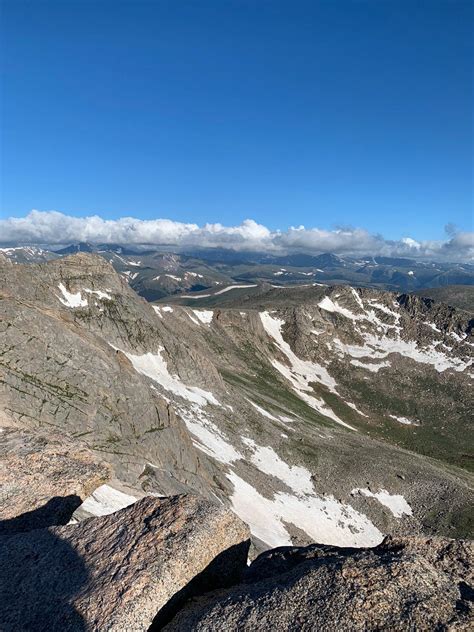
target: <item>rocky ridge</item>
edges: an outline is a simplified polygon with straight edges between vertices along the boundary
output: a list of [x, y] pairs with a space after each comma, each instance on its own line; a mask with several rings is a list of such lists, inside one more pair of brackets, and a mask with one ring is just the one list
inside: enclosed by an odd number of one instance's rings
[[[0, 629], [12, 632], [61, 632], [124, 630], [135, 632], [165, 630], [290, 630], [337, 629], [366, 630], [444, 629], [469, 630], [472, 622], [473, 582], [472, 572], [473, 542], [443, 538], [409, 537], [387, 538], [377, 547], [352, 549], [313, 544], [307, 547], [285, 547], [267, 551], [248, 566], [249, 529], [224, 505], [197, 496], [186, 495], [163, 498], [146, 497], [108, 516], [94, 517], [66, 526], [54, 526], [59, 514], [51, 514], [49, 527], [31, 522], [20, 532], [0, 533]], [[50, 454], [53, 466], [31, 481], [29, 496], [44, 495], [45, 481], [57, 483], [56, 461], [60, 464], [65, 482], [78, 470], [72, 449], [70, 462], [58, 448]], [[21, 442], [10, 439], [10, 453], [24, 456], [24, 463], [11, 459], [12, 476], [34, 460], [35, 450], [25, 453]], [[21, 520], [24, 506], [16, 496], [10, 505], [10, 514]]]
[[74, 510], [100, 485], [107, 482], [112, 476], [112, 469], [110, 465], [100, 460], [83, 445], [66, 437], [43, 432], [33, 432], [5, 427], [0, 432], [0, 534], [19, 532], [44, 527], [53, 524], [66, 524]]
[[474, 545], [470, 541], [401, 537], [388, 538], [375, 548], [358, 550], [315, 545], [305, 548], [278, 549], [264, 553], [248, 568], [243, 583], [228, 589], [214, 592], [192, 601], [182, 609], [166, 628], [166, 632], [190, 630], [196, 631], [244, 630], [248, 631], [281, 630], [361, 630], [470, 630], [473, 622], [472, 562], [474, 554]]

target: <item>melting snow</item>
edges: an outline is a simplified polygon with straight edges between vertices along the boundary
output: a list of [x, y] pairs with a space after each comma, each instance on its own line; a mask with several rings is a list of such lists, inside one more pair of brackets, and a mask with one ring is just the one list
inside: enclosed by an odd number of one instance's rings
[[136, 502], [137, 498], [117, 490], [106, 484], [99, 487], [88, 497], [84, 501], [80, 506], [77, 511], [83, 512], [95, 516], [101, 516], [108, 515], [126, 507]]
[[195, 318], [194, 317], [192, 314], [192, 310], [190, 311], [186, 311], [187, 314], [189, 318], [190, 318], [192, 322], [198, 325], [200, 325], [200, 321]]
[[326, 386], [332, 392], [337, 394], [336, 388], [337, 384], [324, 367], [312, 362], [300, 359], [292, 350], [288, 343], [284, 341], [281, 332], [281, 328], [284, 324], [283, 320], [271, 316], [269, 312], [261, 312], [260, 318], [266, 332], [274, 340], [281, 351], [290, 362], [290, 367], [273, 358], [272, 364], [280, 373], [289, 380], [302, 399], [315, 410], [344, 426], [353, 430], [355, 429], [340, 419], [325, 403], [322, 399], [317, 398], [313, 395], [309, 395], [313, 390], [310, 385], [311, 382], [317, 382]]
[[435, 331], [439, 333], [442, 333], [440, 329], [433, 323], [427, 322], [422, 323], [429, 327]]
[[213, 311], [211, 310], [193, 310], [194, 313], [199, 320], [203, 323], [209, 325], [211, 324], [213, 317]]
[[384, 361], [377, 364], [368, 362], [362, 362], [354, 359], [349, 362], [353, 365], [370, 371], [376, 373], [383, 368], [390, 367], [391, 363], [388, 361]]
[[257, 287], [257, 284], [251, 284], [247, 285], [232, 285], [224, 288], [216, 292], [214, 295], [215, 296], [222, 294], [234, 289], [243, 289], [248, 288]]
[[229, 464], [241, 459], [242, 455], [231, 445], [220, 430], [213, 422], [209, 420], [204, 411], [198, 406], [193, 406], [190, 410], [183, 407], [178, 407], [178, 412], [183, 419], [188, 429], [195, 438], [194, 445], [204, 453], [222, 463]]
[[351, 311], [341, 306], [336, 302], [332, 301], [332, 299], [326, 296], [318, 303], [318, 307], [332, 313], [338, 313], [352, 320], [359, 320], [364, 317], [355, 314]]
[[364, 305], [361, 298], [357, 292], [354, 288], [351, 288], [351, 292], [359, 306], [363, 309], [364, 309]]
[[266, 498], [234, 472], [229, 472], [227, 477], [235, 487], [231, 500], [233, 510], [249, 525], [253, 535], [271, 547], [290, 546], [292, 542], [284, 523], [290, 523], [306, 532], [311, 539], [321, 543], [339, 546], [351, 546], [358, 547], [375, 546], [382, 541], [383, 535], [367, 517], [353, 509], [350, 505], [341, 504], [332, 496], [321, 498], [315, 495], [299, 496], [281, 492], [277, 492], [272, 499]]
[[85, 292], [90, 294], [92, 295], [96, 295], [99, 299], [103, 299], [112, 300], [112, 296], [108, 293], [112, 290], [107, 290], [106, 292], [99, 290], [84, 289]]
[[375, 494], [368, 489], [363, 489], [360, 488], [352, 490], [351, 494], [354, 495], [359, 493], [368, 497], [372, 497], [376, 499], [390, 510], [395, 517], [400, 518], [405, 514], [411, 517], [412, 513], [412, 509], [405, 499], [403, 495], [393, 495], [383, 489], [376, 493]]
[[152, 305], [152, 306], [154, 310], [161, 319], [163, 318], [161, 311], [162, 312], [168, 312], [172, 313], [174, 311], [172, 307], [170, 306], [162, 306]]
[[[335, 339], [334, 342], [342, 353], [346, 353], [356, 358], [384, 359], [392, 353], [396, 353], [420, 363], [428, 364], [432, 364], [438, 372], [443, 372], [448, 369], [453, 369], [459, 372], [463, 371], [470, 366], [474, 362], [471, 360], [465, 360], [455, 357], [449, 357], [435, 348], [438, 343], [433, 343], [425, 348], [419, 347], [416, 341], [404, 341], [398, 334], [396, 338], [392, 338], [388, 336], [379, 337], [364, 331], [361, 335], [366, 340], [363, 346], [343, 344], [340, 340]], [[352, 361], [352, 363], [365, 368], [369, 368], [369, 364], [363, 364]], [[373, 368], [369, 369], [375, 371], [383, 367], [380, 365], [373, 365]]]
[[263, 416], [271, 420], [278, 422], [280, 422], [280, 419], [274, 416], [273, 415], [250, 400], [246, 398], [249, 403]]
[[87, 307], [88, 303], [87, 299], [82, 299], [81, 292], [73, 293], [69, 292], [61, 282], [58, 286], [64, 298], [58, 297], [61, 302], [68, 307], [72, 308], [81, 307]]
[[353, 409], [360, 415], [366, 417], [368, 417], [369, 416], [359, 410], [355, 404], [351, 402], [345, 402], [346, 404], [347, 405]]
[[168, 370], [166, 362], [162, 359], [161, 352], [165, 349], [160, 346], [158, 354], [147, 353], [142, 355], [136, 355], [123, 351], [123, 352], [131, 361], [136, 371], [145, 375], [159, 384], [165, 389], [189, 401], [203, 406], [208, 404], [220, 405], [213, 394], [198, 387], [192, 386], [186, 386], [177, 375], [171, 375]]
[[276, 477], [296, 493], [301, 495], [314, 493], [313, 484], [311, 478], [311, 472], [304, 467], [298, 466], [291, 466], [281, 459], [275, 451], [270, 447], [266, 447], [258, 446], [252, 439], [246, 438], [242, 438], [244, 443], [253, 450], [251, 457], [251, 462], [261, 471], [266, 474]]
[[415, 421], [411, 420], [405, 417], [401, 417], [394, 415], [390, 414], [389, 416], [394, 419], [398, 421], [400, 423], [406, 425], [420, 425]]
[[131, 271], [127, 270], [122, 272], [123, 275], [129, 279], [127, 280], [133, 280], [137, 277], [139, 273], [137, 272], [132, 273]]

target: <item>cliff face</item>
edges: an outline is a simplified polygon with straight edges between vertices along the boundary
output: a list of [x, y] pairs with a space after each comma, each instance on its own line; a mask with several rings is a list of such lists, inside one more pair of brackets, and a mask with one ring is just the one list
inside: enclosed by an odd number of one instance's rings
[[2, 278], [0, 310], [2, 344], [0, 406], [14, 425], [30, 428], [48, 427], [81, 438], [93, 449], [113, 463], [120, 478], [136, 482], [147, 464], [151, 463], [164, 493], [181, 492], [191, 486], [205, 494], [208, 476], [182, 422], [175, 414], [168, 401], [137, 374], [129, 360], [116, 349], [126, 339], [128, 344], [158, 346], [158, 336], [153, 309], [134, 294], [102, 258], [83, 254], [44, 265], [11, 266]]

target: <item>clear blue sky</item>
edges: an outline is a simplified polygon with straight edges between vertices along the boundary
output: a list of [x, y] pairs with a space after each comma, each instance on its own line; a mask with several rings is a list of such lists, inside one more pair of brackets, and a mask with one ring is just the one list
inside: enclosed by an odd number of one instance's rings
[[472, 10], [469, 2], [342, 1], [157, 1], [153, 2], [4, 0], [1, 19], [2, 57], [2, 177], [0, 216], [23, 216], [33, 208], [83, 215], [97, 213], [109, 219], [127, 215], [143, 218], [166, 217], [180, 221], [238, 223], [247, 216], [274, 229], [301, 224], [326, 228], [342, 225], [361, 226], [389, 237], [439, 238], [448, 221], [468, 230], [472, 222]]

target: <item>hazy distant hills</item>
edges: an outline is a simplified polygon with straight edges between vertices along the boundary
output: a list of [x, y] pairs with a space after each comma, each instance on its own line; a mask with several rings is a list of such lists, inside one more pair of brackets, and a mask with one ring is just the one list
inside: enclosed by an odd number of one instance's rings
[[[220, 293], [228, 286], [235, 285], [247, 286], [268, 284], [279, 287], [318, 284], [333, 285], [338, 284], [401, 292], [419, 292], [427, 288], [445, 288], [449, 286], [474, 286], [474, 264], [425, 261], [391, 257], [340, 257], [331, 253], [312, 255], [302, 253], [283, 256], [275, 256], [253, 252], [243, 253], [221, 249], [193, 250], [177, 253], [168, 248], [130, 247], [118, 244], [101, 244], [77, 243], [55, 250], [33, 246], [2, 247], [0, 251], [15, 263], [25, 263], [42, 262], [78, 252], [97, 253], [112, 264], [114, 268], [138, 294], [150, 301], [160, 300], [173, 295], [213, 294]], [[459, 292], [446, 290], [438, 295], [443, 301], [449, 299], [452, 304], [465, 308], [472, 304], [461, 297]]]

